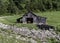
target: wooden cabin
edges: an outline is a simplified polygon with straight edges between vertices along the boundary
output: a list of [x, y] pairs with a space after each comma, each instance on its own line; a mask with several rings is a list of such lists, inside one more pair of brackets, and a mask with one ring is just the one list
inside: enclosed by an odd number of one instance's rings
[[46, 24], [46, 17], [38, 16], [31, 12], [27, 12], [29, 13], [26, 13], [21, 17], [17, 19], [17, 22], [20, 23], [26, 23], [24, 24], [29, 23], [41, 24]]

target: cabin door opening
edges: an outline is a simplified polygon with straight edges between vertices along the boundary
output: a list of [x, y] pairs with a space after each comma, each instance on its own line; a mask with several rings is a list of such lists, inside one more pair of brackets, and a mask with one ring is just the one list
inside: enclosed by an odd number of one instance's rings
[[33, 23], [33, 18], [27, 18], [27, 23]]

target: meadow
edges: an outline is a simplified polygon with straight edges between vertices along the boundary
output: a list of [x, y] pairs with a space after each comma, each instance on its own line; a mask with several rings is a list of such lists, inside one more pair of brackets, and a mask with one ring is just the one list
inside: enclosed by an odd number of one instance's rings
[[[47, 21], [46, 24], [55, 26], [55, 27], [58, 26], [59, 28], [58, 31], [60, 31], [60, 11], [51, 11], [51, 12], [48, 11], [48, 12], [38, 12], [38, 13], [34, 13], [39, 16], [47, 17]], [[24, 40], [16, 39], [16, 37], [20, 36], [18, 34], [16, 34], [15, 33], [13, 34], [13, 32], [9, 30], [3, 30], [3, 29], [0, 29], [0, 43], [30, 43], [26, 41], [23, 41]], [[0, 23], [8, 24], [8, 25], [13, 25], [13, 24], [19, 27], [28, 27], [28, 28], [31, 28], [31, 29], [34, 28], [34, 29], [37, 28], [35, 24], [22, 24], [22, 23], [16, 23], [16, 19], [19, 18], [24, 15], [23, 14], [19, 14], [19, 15], [2, 16], [0, 17]], [[48, 39], [48, 41], [49, 43], [60, 43], [60, 42], [57, 42], [55, 39]], [[40, 43], [40, 40], [37, 40], [38, 41], [38, 43]], [[59, 32], [60, 33], [60, 32]]]
[[[46, 17], [47, 19], [46, 24], [51, 25], [57, 27], [55, 26], [59, 26], [60, 28], [60, 11], [48, 11], [46, 12], [41, 12], [35, 13], [36, 15]], [[21, 17], [25, 14], [24, 13], [22, 14], [21, 14], [17, 15], [19, 14], [7, 16], [1, 16], [0, 18], [0, 22], [1, 22], [5, 24], [13, 25], [13, 24], [18, 26], [19, 27], [26, 27], [33, 28], [37, 28], [36, 25], [32, 24], [28, 24], [16, 23], [16, 19]]]

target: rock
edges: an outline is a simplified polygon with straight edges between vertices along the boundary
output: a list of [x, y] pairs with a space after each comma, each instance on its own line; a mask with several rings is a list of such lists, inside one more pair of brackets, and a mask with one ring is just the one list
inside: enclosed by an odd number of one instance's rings
[[20, 29], [20, 32], [19, 33], [23, 35], [27, 36], [31, 33], [29, 29], [25, 29], [24, 28]]
[[[42, 40], [40, 41], [44, 41], [41, 43], [46, 43], [46, 39], [47, 40], [46, 38], [53, 38], [60, 40], [60, 34], [55, 34], [57, 33], [53, 30], [43, 30], [37, 29], [39, 30], [31, 29], [31, 30], [26, 27], [19, 28], [15, 26], [6, 25], [2, 23], [0, 23], [0, 28], [4, 29], [8, 29], [9, 30], [10, 29], [14, 31], [12, 32], [14, 32], [21, 35], [28, 37], [31, 37], [32, 39], [30, 39], [31, 43], [38, 43], [34, 40], [33, 39], [37, 39], [37, 38]], [[20, 36], [17, 36], [16, 39], [17, 39], [21, 38], [21, 39], [26, 40], [26, 38], [22, 38]]]
[[36, 41], [31, 38], [30, 41], [32, 43], [37, 43], [37, 41]]
[[16, 39], [20, 39], [21, 36], [19, 34], [17, 37], [16, 35]]

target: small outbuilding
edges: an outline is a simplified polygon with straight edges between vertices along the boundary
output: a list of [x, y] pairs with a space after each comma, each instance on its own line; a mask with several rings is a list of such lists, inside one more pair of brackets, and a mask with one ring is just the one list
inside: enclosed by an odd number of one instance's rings
[[29, 13], [26, 13], [21, 17], [17, 19], [17, 22], [20, 23], [30, 23], [41, 24], [46, 24], [46, 17], [38, 16], [31, 12], [27, 12]]

